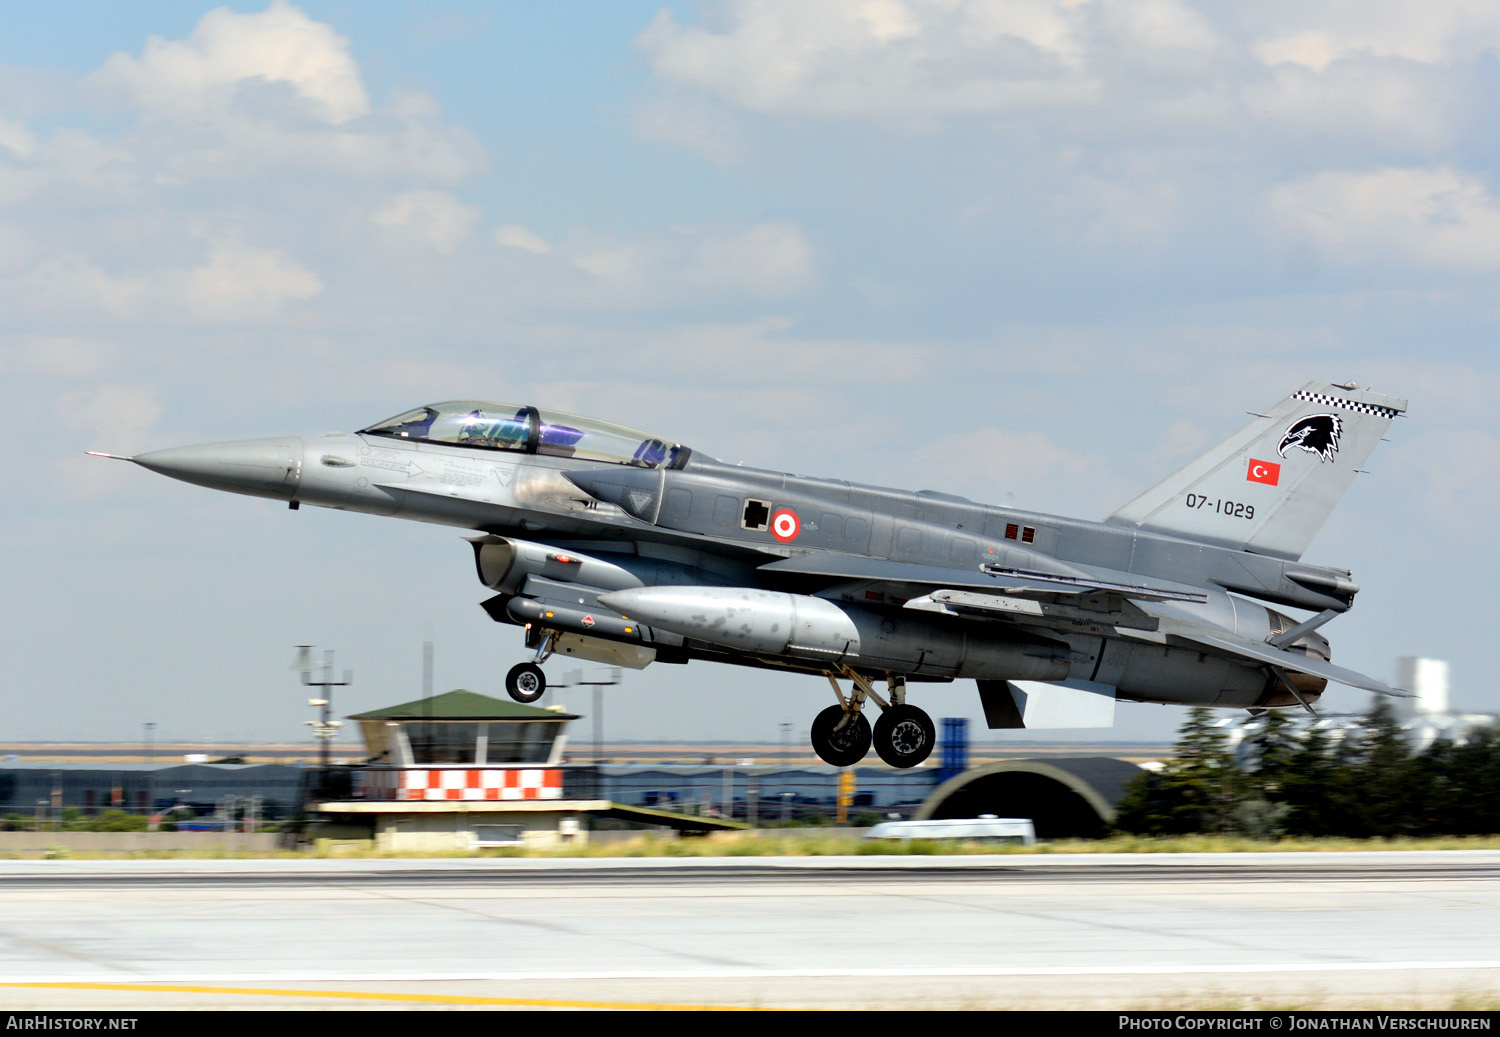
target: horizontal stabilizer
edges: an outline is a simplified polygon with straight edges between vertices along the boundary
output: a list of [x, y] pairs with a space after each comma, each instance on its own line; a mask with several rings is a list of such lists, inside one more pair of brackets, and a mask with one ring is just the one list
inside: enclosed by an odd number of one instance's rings
[[1320, 677], [1346, 685], [1379, 694], [1401, 698], [1413, 697], [1410, 692], [1394, 688], [1367, 676], [1302, 653], [1282, 650], [1267, 643], [1255, 643], [1233, 640], [1195, 628], [1190, 634], [1177, 630], [1167, 635], [1167, 641], [1208, 647], [1246, 659], [1292, 671]]
[[977, 684], [988, 727], [992, 729], [1043, 729], [1106, 728], [1114, 726], [1115, 686], [1084, 680], [1068, 680], [1059, 682], [978, 680]]

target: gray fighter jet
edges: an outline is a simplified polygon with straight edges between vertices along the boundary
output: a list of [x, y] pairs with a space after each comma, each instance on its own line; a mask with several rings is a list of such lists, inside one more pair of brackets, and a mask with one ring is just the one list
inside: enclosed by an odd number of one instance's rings
[[[1261, 709], [1313, 703], [1330, 680], [1380, 693], [1402, 693], [1333, 663], [1320, 626], [1351, 607], [1358, 588], [1348, 571], [1300, 562], [1302, 554], [1406, 400], [1316, 381], [1290, 394], [1237, 432], [1098, 523], [986, 505], [932, 491], [907, 492], [730, 465], [666, 439], [593, 419], [526, 406], [462, 400], [420, 407], [359, 431], [169, 448], [124, 459], [180, 480], [237, 493], [469, 528], [479, 580], [497, 593], [482, 605], [496, 621], [521, 627], [533, 657], [509, 670], [506, 688], [517, 701], [535, 701], [547, 687], [541, 664], [556, 654], [633, 668], [701, 659], [822, 675], [836, 700], [812, 722], [812, 747], [830, 765], [851, 766], [873, 747], [893, 767], [914, 767], [932, 752], [936, 731], [927, 713], [907, 700], [909, 683], [974, 679], [991, 728], [1109, 726], [1116, 700]], [[1286, 605], [1312, 614], [1296, 619], [1258, 602]], [[864, 711], [871, 700], [881, 709], [872, 730]]]

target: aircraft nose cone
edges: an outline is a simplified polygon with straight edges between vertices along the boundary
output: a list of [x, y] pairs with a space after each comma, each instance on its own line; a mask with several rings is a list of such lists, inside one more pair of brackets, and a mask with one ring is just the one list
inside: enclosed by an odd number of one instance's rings
[[303, 441], [295, 436], [168, 448], [137, 455], [131, 460], [147, 469], [183, 481], [220, 490], [289, 501], [295, 496], [300, 482], [303, 453]]

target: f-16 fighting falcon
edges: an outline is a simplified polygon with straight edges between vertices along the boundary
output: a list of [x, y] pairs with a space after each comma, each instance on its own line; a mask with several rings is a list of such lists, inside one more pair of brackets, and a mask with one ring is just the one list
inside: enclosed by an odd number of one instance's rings
[[[547, 687], [541, 664], [556, 654], [627, 667], [709, 660], [826, 677], [834, 699], [811, 724], [812, 748], [832, 766], [852, 766], [873, 748], [892, 767], [913, 767], [926, 759], [936, 742], [933, 721], [909, 696], [911, 685], [973, 678], [990, 728], [1110, 726], [1116, 700], [1263, 709], [1314, 703], [1330, 680], [1386, 695], [1402, 693], [1331, 662], [1330, 644], [1317, 630], [1352, 605], [1358, 588], [1349, 571], [1302, 563], [1302, 554], [1406, 401], [1347, 385], [1312, 382], [1284, 398], [1231, 436], [1097, 523], [980, 504], [936, 491], [901, 491], [726, 464], [668, 439], [597, 420], [529, 406], [464, 400], [422, 406], [361, 430], [162, 449], [123, 459], [180, 480], [235, 493], [469, 528], [479, 581], [497, 593], [482, 604], [493, 620], [520, 627], [533, 657], [509, 670], [506, 689], [519, 702], [535, 701]], [[1260, 601], [1311, 613], [1295, 619]]]

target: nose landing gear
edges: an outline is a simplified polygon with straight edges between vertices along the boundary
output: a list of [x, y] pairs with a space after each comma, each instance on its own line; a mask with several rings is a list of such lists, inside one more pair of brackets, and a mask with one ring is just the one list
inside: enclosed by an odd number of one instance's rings
[[545, 693], [547, 685], [546, 677], [538, 664], [544, 662], [553, 652], [555, 633], [544, 632], [536, 646], [536, 653], [533, 661], [518, 664], [510, 669], [505, 680], [507, 693], [517, 702], [528, 704], [536, 701]]

